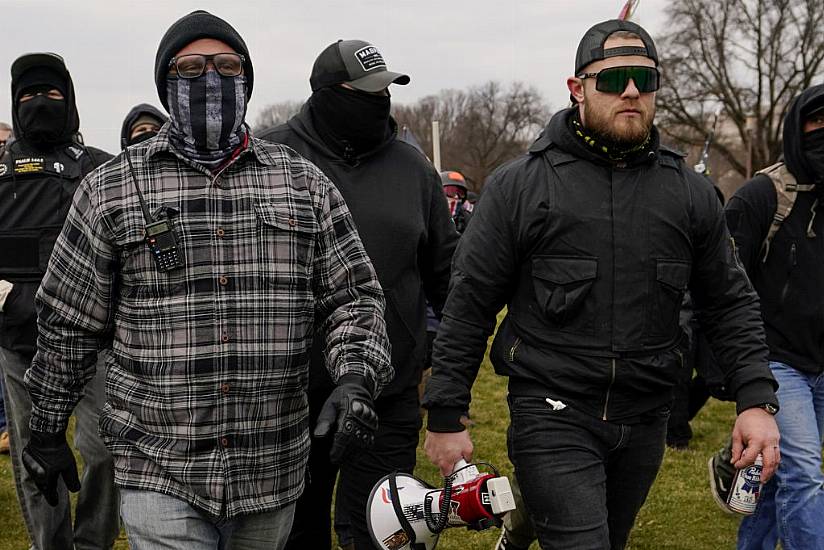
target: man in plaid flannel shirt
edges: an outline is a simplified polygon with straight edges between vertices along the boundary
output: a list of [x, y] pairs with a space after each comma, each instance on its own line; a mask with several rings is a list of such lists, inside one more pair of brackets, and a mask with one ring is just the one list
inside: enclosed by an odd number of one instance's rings
[[[171, 119], [154, 138], [133, 146], [81, 182], [37, 297], [39, 313], [39, 349], [26, 378], [34, 402], [31, 427], [38, 436], [27, 449], [26, 465], [48, 492], [63, 478], [70, 490], [78, 487], [74, 461], [64, 441], [67, 421], [93, 371], [98, 350], [110, 346], [106, 404], [101, 414], [100, 432], [114, 457], [116, 482], [121, 489], [122, 515], [132, 547], [222, 548], [231, 540], [251, 548], [280, 548], [291, 525], [294, 503], [302, 490], [309, 443], [307, 397], [308, 356], [315, 330], [325, 337], [326, 363], [338, 387], [327, 403], [325, 419], [315, 431], [334, 433], [333, 460], [341, 461], [358, 446], [368, 445], [377, 423], [372, 400], [393, 375], [383, 317], [384, 295], [341, 195], [320, 170], [288, 148], [253, 138], [243, 120], [254, 77], [246, 43], [227, 22], [200, 10], [177, 21], [162, 38], [156, 61], [157, 88]], [[174, 233], [178, 261], [167, 256], [163, 265], [151, 250], [152, 220]], [[169, 243], [169, 231], [155, 243]]]

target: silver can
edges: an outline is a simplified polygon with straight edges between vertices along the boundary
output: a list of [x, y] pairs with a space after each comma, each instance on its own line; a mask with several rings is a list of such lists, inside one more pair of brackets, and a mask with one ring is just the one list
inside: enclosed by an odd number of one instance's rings
[[738, 513], [749, 515], [753, 514], [756, 508], [761, 488], [761, 475], [763, 463], [760, 453], [756, 459], [754, 464], [737, 471], [733, 481], [732, 486], [727, 499], [727, 503], [730, 509]]

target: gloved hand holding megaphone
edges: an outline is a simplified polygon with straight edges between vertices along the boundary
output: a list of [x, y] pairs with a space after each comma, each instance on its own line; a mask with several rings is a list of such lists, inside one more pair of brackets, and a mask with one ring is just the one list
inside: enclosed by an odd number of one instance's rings
[[338, 385], [325, 402], [319, 415], [313, 435], [319, 438], [327, 437], [335, 427], [330, 453], [330, 459], [333, 464], [340, 464], [359, 449], [367, 449], [372, 447], [378, 426], [378, 418], [374, 408], [372, 393], [365, 378], [355, 374], [347, 374], [338, 379]]

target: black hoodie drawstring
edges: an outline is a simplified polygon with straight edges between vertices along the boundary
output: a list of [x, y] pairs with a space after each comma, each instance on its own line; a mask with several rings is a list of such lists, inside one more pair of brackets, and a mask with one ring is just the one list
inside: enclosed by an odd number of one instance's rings
[[817, 212], [817, 208], [819, 204], [819, 198], [816, 198], [811, 208], [811, 218], [809, 223], [807, 227], [807, 232], [806, 234], [808, 238], [814, 238], [817, 236], [813, 229], [814, 222]]

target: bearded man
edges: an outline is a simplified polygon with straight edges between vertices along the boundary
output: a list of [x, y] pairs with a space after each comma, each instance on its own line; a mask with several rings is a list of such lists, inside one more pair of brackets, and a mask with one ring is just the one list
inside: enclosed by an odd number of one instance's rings
[[683, 294], [689, 289], [702, 315], [703, 326], [737, 402], [734, 461], [737, 468], [750, 464], [762, 452], [764, 478], [770, 478], [778, 461], [778, 431], [772, 415], [777, 405], [757, 297], [738, 261], [717, 196], [710, 182], [686, 167], [680, 155], [660, 145], [658, 132], [653, 125], [655, 93], [659, 86], [658, 55], [650, 35], [635, 23], [613, 20], [592, 26], [578, 45], [574, 75], [566, 80], [575, 106], [557, 113], [526, 155], [498, 169], [491, 177], [455, 255], [449, 293], [434, 348], [433, 373], [422, 404], [428, 409], [427, 455], [446, 474], [460, 458], [471, 459], [473, 446], [460, 417], [468, 412], [470, 390], [500, 309], [509, 307], [490, 352], [497, 373], [509, 377], [509, 455], [522, 488], [523, 498], [543, 548], [622, 549], [660, 466], [673, 387], [683, 366], [678, 318]]

